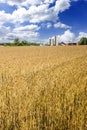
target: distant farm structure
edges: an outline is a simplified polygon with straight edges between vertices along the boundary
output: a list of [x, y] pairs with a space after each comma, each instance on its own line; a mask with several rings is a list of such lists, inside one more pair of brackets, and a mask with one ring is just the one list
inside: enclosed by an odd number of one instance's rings
[[70, 46], [74, 45], [78, 45], [78, 43], [68, 43], [65, 45], [70, 45]]
[[52, 46], [60, 46], [58, 45], [65, 46], [71, 46], [76, 45], [74, 46], [78, 45], [78, 43], [74, 43], [70, 42], [72, 43], [68, 42], [70, 43], [59, 42], [58, 37], [58, 36], [53, 37], [55, 38], [49, 38], [49, 45]]
[[53, 37], [55, 38], [50, 38], [49, 41], [49, 45], [52, 46], [58, 46], [59, 42], [58, 41], [58, 36]]

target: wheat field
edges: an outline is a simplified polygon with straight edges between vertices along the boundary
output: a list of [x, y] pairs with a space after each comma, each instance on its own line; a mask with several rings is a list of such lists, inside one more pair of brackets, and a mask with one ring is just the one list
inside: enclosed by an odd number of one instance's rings
[[32, 47], [0, 47], [0, 130], [87, 130], [87, 46], [63, 46], [58, 47], [54, 46], [55, 47], [36, 47], [30, 46]]

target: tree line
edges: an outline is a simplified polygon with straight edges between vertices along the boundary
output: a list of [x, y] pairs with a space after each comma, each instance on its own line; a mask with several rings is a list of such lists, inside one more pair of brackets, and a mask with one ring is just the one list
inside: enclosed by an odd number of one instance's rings
[[[0, 45], [9, 46], [40, 46], [40, 43], [29, 42], [25, 40], [21, 41], [20, 42], [19, 38], [15, 38], [13, 42], [11, 43], [4, 43], [0, 44]], [[78, 44], [81, 45], [87, 45], [87, 38], [86, 37], [82, 37], [79, 41]]]
[[40, 46], [40, 44], [39, 43], [29, 42], [25, 40], [21, 41], [20, 42], [19, 38], [15, 38], [13, 42], [11, 43], [4, 43], [4, 46]]

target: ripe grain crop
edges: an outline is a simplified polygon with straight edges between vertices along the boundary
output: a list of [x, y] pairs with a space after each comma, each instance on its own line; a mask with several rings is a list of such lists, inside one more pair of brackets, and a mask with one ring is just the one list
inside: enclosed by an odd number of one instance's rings
[[0, 49], [0, 130], [87, 130], [87, 46], [73, 46], [57, 47], [2, 47]]

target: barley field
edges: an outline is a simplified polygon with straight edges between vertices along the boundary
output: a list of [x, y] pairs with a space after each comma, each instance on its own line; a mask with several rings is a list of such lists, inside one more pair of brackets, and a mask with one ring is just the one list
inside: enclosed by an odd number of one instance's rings
[[35, 47], [0, 47], [0, 130], [87, 130], [87, 46], [63, 46], [58, 47], [54, 46], [55, 47]]

